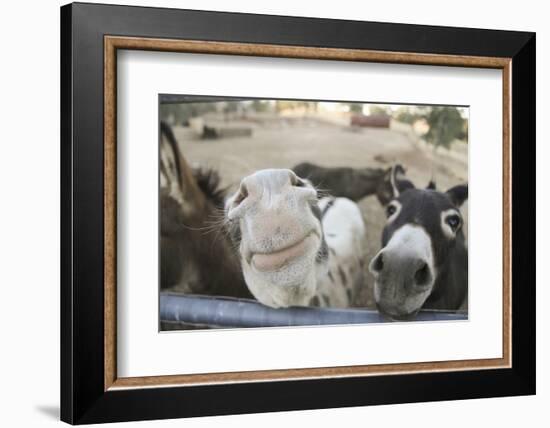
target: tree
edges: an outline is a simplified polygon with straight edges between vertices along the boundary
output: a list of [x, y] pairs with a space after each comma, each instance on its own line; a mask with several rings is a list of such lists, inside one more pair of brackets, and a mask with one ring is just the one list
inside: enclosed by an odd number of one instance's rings
[[408, 106], [401, 106], [397, 111], [395, 117], [397, 121], [408, 124], [412, 124], [419, 119], [423, 118], [423, 116], [420, 112], [418, 108], [413, 109]]
[[350, 112], [353, 113], [361, 113], [362, 111], [363, 105], [360, 103], [349, 103]]
[[259, 100], [257, 99], [253, 101], [252, 105], [252, 109], [256, 112], [266, 112], [271, 111], [272, 107], [268, 101], [264, 100]]
[[370, 105], [369, 107], [369, 111], [370, 115], [374, 115], [391, 116], [391, 112], [389, 108], [382, 105]]
[[429, 126], [429, 130], [424, 136], [427, 141], [435, 145], [436, 147], [441, 146], [448, 148], [453, 141], [458, 138], [464, 133], [464, 120], [461, 116], [457, 108], [453, 107], [432, 107], [429, 112], [424, 116]]
[[189, 119], [205, 113], [215, 111], [216, 103], [211, 102], [209, 103], [193, 102], [191, 103], [184, 103], [162, 104], [160, 106], [160, 114], [161, 120], [169, 120], [170, 118], [174, 120], [176, 124], [187, 124]]

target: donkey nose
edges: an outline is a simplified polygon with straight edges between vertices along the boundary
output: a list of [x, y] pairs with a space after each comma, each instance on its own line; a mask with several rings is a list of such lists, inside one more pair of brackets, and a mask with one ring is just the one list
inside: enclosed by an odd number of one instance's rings
[[381, 250], [372, 260], [369, 265], [369, 270], [377, 277], [382, 276], [388, 279], [396, 280], [399, 282], [403, 280], [411, 280], [416, 286], [423, 287], [430, 285], [433, 279], [433, 274], [429, 264], [422, 258], [409, 254], [405, 255], [392, 251]]
[[416, 285], [420, 287], [427, 286], [432, 282], [432, 276], [431, 271], [427, 263], [423, 261], [421, 261], [419, 266], [416, 271], [414, 275], [414, 281]]
[[381, 272], [384, 268], [383, 252], [381, 250], [372, 260], [369, 266], [369, 270], [373, 273], [376, 274]]

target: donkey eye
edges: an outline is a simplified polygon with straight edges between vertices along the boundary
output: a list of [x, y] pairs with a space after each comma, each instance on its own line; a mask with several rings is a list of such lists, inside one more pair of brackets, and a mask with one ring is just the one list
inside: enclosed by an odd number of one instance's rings
[[455, 214], [456, 215], [451, 215], [446, 218], [445, 221], [451, 228], [455, 233], [459, 227], [461, 224], [461, 220], [459, 216]]
[[400, 215], [401, 205], [397, 200], [393, 200], [386, 208], [386, 212], [387, 220], [388, 223], [393, 221]]

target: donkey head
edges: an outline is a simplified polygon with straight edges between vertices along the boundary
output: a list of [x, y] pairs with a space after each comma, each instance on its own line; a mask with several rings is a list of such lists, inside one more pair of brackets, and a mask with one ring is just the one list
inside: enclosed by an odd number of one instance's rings
[[285, 169], [269, 169], [258, 171], [243, 179], [237, 192], [226, 203], [226, 217], [231, 235], [238, 248], [245, 279], [250, 291], [260, 302], [273, 307], [284, 307], [301, 301], [306, 306], [316, 291], [317, 276], [322, 269], [326, 270], [327, 258], [327, 248], [323, 236], [320, 210], [317, 204], [317, 192], [309, 182], [300, 178], [292, 171]]
[[[434, 292], [444, 293], [442, 282], [449, 280], [449, 272], [453, 263], [467, 263], [464, 235], [462, 229], [463, 219], [459, 209], [463, 202], [467, 199], [468, 189], [467, 185], [458, 185], [444, 192], [437, 191], [431, 182], [426, 189], [418, 189], [404, 176], [402, 167], [393, 167], [390, 183], [393, 198], [385, 205], [387, 220], [382, 235], [382, 248], [370, 263], [369, 268], [375, 277], [374, 295], [377, 306], [381, 312], [394, 318], [406, 318], [416, 314]], [[467, 271], [467, 264], [462, 269]]]

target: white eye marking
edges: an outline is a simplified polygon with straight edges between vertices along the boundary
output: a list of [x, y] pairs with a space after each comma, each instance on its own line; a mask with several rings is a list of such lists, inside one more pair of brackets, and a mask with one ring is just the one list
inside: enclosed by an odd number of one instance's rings
[[390, 202], [386, 208], [387, 222], [388, 224], [394, 221], [399, 215], [402, 207], [400, 202], [396, 200]]
[[456, 236], [456, 232], [459, 230], [462, 224], [462, 220], [459, 212], [456, 209], [453, 208], [446, 210], [441, 213], [441, 227], [444, 234], [447, 238], [452, 239]]

